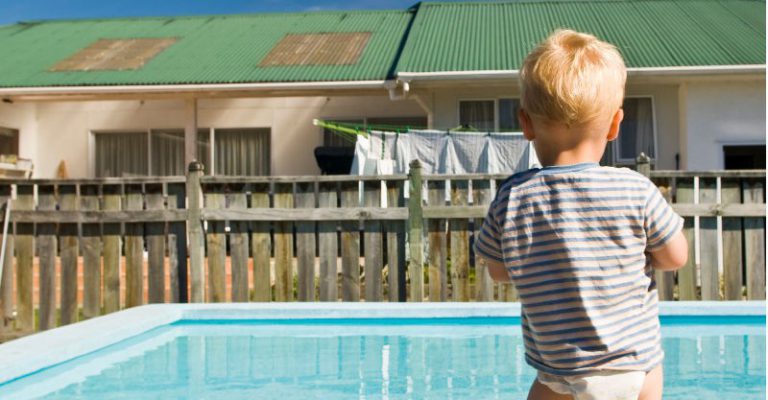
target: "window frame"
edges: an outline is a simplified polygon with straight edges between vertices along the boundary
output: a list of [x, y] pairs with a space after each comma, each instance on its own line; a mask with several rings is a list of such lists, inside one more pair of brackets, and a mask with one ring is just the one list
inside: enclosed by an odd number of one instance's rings
[[15, 155], [19, 158], [21, 158], [21, 129], [7, 125], [0, 125], [0, 129], [4, 129], [7, 130], [12, 131], [16, 134], [15, 141], [16, 148], [15, 151]]
[[[650, 158], [650, 164], [655, 165], [658, 158], [658, 135], [656, 109], [655, 99], [655, 95], [636, 94], [631, 95], [625, 95], [623, 99], [636, 98], [646, 98], [650, 99], [651, 105], [651, 115], [652, 117], [651, 122], [652, 126], [653, 146], [654, 156]], [[637, 154], [632, 158], [620, 158], [619, 145], [622, 136], [620, 131], [618, 137], [610, 143], [613, 152], [612, 157], [611, 164], [622, 166], [635, 166]]]

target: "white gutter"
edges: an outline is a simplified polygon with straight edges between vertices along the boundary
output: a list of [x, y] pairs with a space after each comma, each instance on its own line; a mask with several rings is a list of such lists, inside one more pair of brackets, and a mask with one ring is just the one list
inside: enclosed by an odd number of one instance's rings
[[0, 97], [35, 95], [88, 95], [111, 94], [151, 94], [176, 93], [225, 92], [264, 91], [279, 90], [292, 90], [365, 89], [379, 89], [386, 88], [387, 81], [346, 81], [312, 82], [248, 83], [216, 84], [136, 85], [83, 86], [16, 87], [0, 88]]
[[[629, 76], [663, 76], [686, 75], [714, 75], [737, 74], [753, 74], [766, 72], [766, 65], [762, 64], [755, 64], [753, 65], [700, 66], [666, 67], [651, 67], [629, 68], [627, 70]], [[436, 80], [481, 79], [496, 79], [519, 78], [519, 70], [476, 70], [474, 71], [452, 71], [430, 72], [401, 72], [397, 74], [398, 80], [405, 82], [417, 80], [423, 81]]]

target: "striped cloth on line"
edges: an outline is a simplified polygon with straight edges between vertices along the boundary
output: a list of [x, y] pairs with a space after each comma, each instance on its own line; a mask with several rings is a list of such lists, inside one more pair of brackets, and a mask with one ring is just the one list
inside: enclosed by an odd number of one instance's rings
[[556, 375], [577, 375], [602, 370], [650, 370], [663, 360], [659, 325], [656, 286], [646, 252], [663, 246], [674, 234], [682, 229], [683, 221], [664, 199], [656, 186], [642, 175], [625, 168], [600, 167], [596, 162], [528, 170], [511, 176], [500, 187], [475, 242], [475, 250], [479, 256], [504, 265], [519, 294], [522, 310], [522, 326], [528, 364], [539, 370]]

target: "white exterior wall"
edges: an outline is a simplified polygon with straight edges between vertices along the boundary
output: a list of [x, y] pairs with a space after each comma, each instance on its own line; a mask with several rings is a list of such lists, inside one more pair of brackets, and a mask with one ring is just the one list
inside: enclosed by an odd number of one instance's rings
[[[322, 144], [322, 129], [311, 124], [313, 118], [342, 119], [372, 117], [424, 116], [424, 111], [412, 100], [392, 102], [384, 91], [381, 97], [308, 97], [280, 98], [212, 99], [198, 101], [198, 126], [202, 128], [271, 128], [271, 171], [273, 175], [314, 175], [320, 173], [314, 158], [314, 148]], [[170, 101], [111, 101], [39, 103], [36, 107], [37, 127], [29, 129], [36, 138], [31, 147], [39, 156], [35, 157], [35, 177], [50, 178], [54, 176], [59, 162], [65, 160], [70, 178], [94, 177], [91, 131], [142, 130], [164, 128], [185, 128], [185, 103], [181, 100]], [[0, 109], [0, 123], [6, 114], [21, 118], [17, 111]]]
[[724, 169], [723, 145], [753, 145], [766, 143], [766, 103], [765, 80], [757, 82], [717, 82], [687, 83], [681, 90], [681, 101], [685, 128], [686, 144], [686, 169], [691, 170]]
[[31, 159], [36, 162], [37, 160], [36, 120], [35, 105], [27, 103], [12, 103], [0, 102], [0, 127], [15, 129], [19, 131], [19, 157], [24, 158]]

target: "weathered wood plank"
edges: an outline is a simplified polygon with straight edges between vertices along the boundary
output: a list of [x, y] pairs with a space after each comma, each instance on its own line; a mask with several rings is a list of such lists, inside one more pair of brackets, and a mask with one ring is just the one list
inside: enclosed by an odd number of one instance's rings
[[[82, 225], [82, 240], [81, 238], [83, 257], [83, 314], [84, 318], [92, 318], [101, 314], [102, 286], [102, 263], [101, 254], [102, 250], [101, 235], [101, 227], [99, 224], [89, 223]], [[99, 201], [100, 191], [98, 186], [94, 185], [81, 186], [81, 197], [80, 210], [97, 210], [100, 208]]]
[[[469, 264], [469, 228], [467, 219], [451, 219], [449, 225], [451, 246], [450, 250], [451, 260], [451, 272], [452, 300], [457, 301], [466, 302], [470, 300]], [[451, 204], [457, 206], [465, 206], [468, 202], [468, 181], [464, 180], [452, 180], [451, 185]]]
[[[766, 285], [765, 232], [765, 218], [745, 218], [743, 223], [744, 225], [745, 255], [747, 286], [747, 300], [766, 300], [766, 294], [765, 289]], [[743, 197], [744, 203], [756, 203], [765, 206], [765, 179], [753, 180], [744, 181], [743, 186]]]
[[[120, 293], [120, 264], [122, 252], [121, 249], [121, 225], [118, 223], [104, 223], [102, 227], [103, 257], [103, 291], [104, 313], [111, 313], [117, 311], [121, 308]], [[123, 187], [118, 185], [106, 185], [102, 187], [103, 197], [103, 210], [120, 210], [122, 207], [122, 197]]]
[[[389, 221], [385, 223], [387, 241], [388, 299], [391, 302], [403, 301], [405, 294], [405, 281], [403, 273], [405, 269], [405, 234], [404, 223], [399, 221]], [[402, 207], [404, 202], [403, 195], [403, 181], [387, 181], [387, 208]]]
[[[13, 225], [9, 220], [7, 235], [0, 234], [0, 245], [5, 241], [5, 254], [4, 259], [0, 260], [2, 263], [2, 275], [0, 275], [0, 334], [12, 329], [11, 323], [13, 319], [13, 279], [15, 275], [14, 270], [14, 238]], [[5, 224], [5, 207], [15, 207], [13, 204], [6, 204], [6, 202], [11, 202], [12, 188], [11, 184], [0, 184], [0, 205], [6, 205], [0, 208], [0, 214], [1, 224]]]
[[[702, 217], [700, 220], [700, 264], [699, 268], [702, 300], [719, 300], [718, 247], [718, 237], [717, 222], [716, 218], [706, 218]], [[717, 203], [716, 181], [713, 179], [700, 179], [699, 188], [699, 204], [708, 204]]]
[[[16, 224], [16, 236], [15, 240], [17, 261], [16, 276], [17, 280], [16, 284], [17, 300], [17, 327], [24, 332], [30, 332], [35, 328], [33, 302], [33, 265], [35, 233], [34, 224], [23, 223]], [[33, 210], [35, 207], [33, 194], [34, 186], [27, 184], [19, 184], [17, 187], [17, 199], [14, 203], [14, 209], [23, 210]]]
[[12, 220], [16, 222], [43, 223], [110, 223], [114, 222], [131, 223], [143, 223], [154, 222], [158, 220], [183, 222], [187, 216], [186, 210], [161, 210], [89, 211], [38, 210], [30, 211], [16, 210], [11, 213]]
[[[37, 252], [39, 260], [39, 330], [45, 330], [50, 329], [56, 326], [56, 263], [57, 249], [56, 224], [39, 224], [37, 227]], [[43, 210], [54, 210], [56, 206], [56, 201], [55, 186], [51, 185], [45, 185], [43, 186], [38, 186], [38, 209]]]
[[204, 302], [206, 297], [205, 290], [204, 254], [205, 240], [201, 219], [202, 191], [200, 180], [203, 173], [203, 165], [197, 161], [189, 164], [186, 185], [186, 192], [188, 197], [187, 230], [187, 234], [189, 242], [189, 266], [191, 282], [190, 297], [190, 301], [194, 303]]
[[[342, 301], [351, 301], [356, 302], [360, 300], [360, 248], [359, 221], [344, 221], [341, 225], [342, 276], [341, 288], [342, 292]], [[341, 207], [355, 207], [359, 206], [359, 187], [357, 182], [343, 182], [341, 185]]]
[[[206, 235], [207, 248], [208, 284], [208, 291], [207, 302], [227, 302], [226, 289], [226, 271], [225, 267], [226, 259], [226, 248], [225, 225], [225, 221], [208, 221], [208, 227]], [[225, 204], [225, 199], [222, 186], [218, 185], [203, 185], [205, 208], [212, 209], [224, 208]]]
[[[684, 221], [683, 233], [687, 240], [689, 249], [688, 260], [685, 266], [677, 271], [678, 281], [678, 299], [684, 301], [691, 301], [697, 299], [697, 275], [695, 259], [695, 234], [694, 232], [695, 226], [693, 217], [686, 217]], [[694, 199], [694, 185], [692, 179], [680, 179], [677, 183], [677, 203], [693, 203]]]
[[[319, 301], [338, 301], [338, 247], [337, 222], [318, 222], [319, 242], [320, 271], [319, 282]], [[338, 199], [337, 193], [338, 189], [338, 184], [331, 182], [320, 182], [318, 192], [318, 206], [321, 208], [336, 208]]]
[[[315, 223], [311, 221], [296, 221], [297, 243], [296, 247], [297, 255], [297, 299], [300, 301], [315, 301], [315, 272], [314, 268], [316, 251], [315, 240]], [[311, 209], [315, 209], [315, 186], [314, 182], [298, 182], [296, 186], [295, 204], [297, 208]]]
[[716, 216], [731, 217], [729, 216], [738, 217], [744, 216], [755, 217], [766, 217], [766, 209], [759, 204], [674, 204], [673, 209], [680, 215], [684, 217], [692, 216], [711, 217]]
[[301, 208], [295, 209], [275, 208], [267, 209], [256, 212], [252, 210], [239, 211], [231, 210], [218, 210], [208, 209], [202, 210], [202, 217], [206, 220], [227, 220], [266, 221], [283, 222], [306, 221], [337, 221], [341, 220], [350, 221], [373, 220], [407, 220], [407, 208], [388, 209], [365, 207], [349, 207], [333, 209], [307, 209]]
[[701, 178], [715, 178], [719, 177], [732, 178], [766, 178], [766, 170], [721, 170], [699, 171], [667, 170], [655, 170], [650, 172], [650, 176], [653, 178], [686, 178], [691, 179], [697, 176]]
[[[383, 250], [381, 227], [381, 221], [365, 221], [365, 265], [364, 269], [365, 273], [364, 290], [366, 302], [377, 302], [382, 301], [382, 288]], [[364, 202], [367, 207], [375, 208], [381, 206], [381, 183], [376, 181], [368, 181], [364, 183]]]
[[[665, 301], [673, 300], [674, 294], [674, 272], [659, 270], [655, 270], [655, 277], [657, 285], [658, 295], [660, 300]], [[664, 198], [668, 203], [672, 203], [672, 185], [669, 180], [658, 186]]]
[[[78, 302], [77, 298], [78, 288], [78, 282], [77, 277], [78, 271], [79, 241], [78, 224], [61, 224], [59, 227], [59, 233], [61, 242], [60, 259], [61, 269], [60, 282], [60, 325], [66, 325], [77, 321], [78, 315]], [[79, 188], [75, 185], [61, 185], [58, 187], [60, 202], [60, 209], [67, 211], [77, 210], [79, 201]]]
[[[162, 220], [146, 224], [147, 234], [148, 266], [148, 303], [161, 303], [165, 302], [165, 273], [166, 235], [166, 222]], [[146, 205], [148, 210], [160, 210], [165, 209], [165, 202], [162, 184], [148, 184], [146, 187]]]
[[[249, 298], [248, 264], [249, 260], [248, 235], [248, 223], [245, 221], [234, 220], [230, 222], [230, 232], [229, 236], [231, 265], [231, 298], [233, 302], [247, 302]], [[230, 193], [227, 195], [229, 199], [229, 208], [239, 210], [243, 210], [247, 209], [247, 199], [244, 185], [239, 185], [235, 184], [230, 186]]]
[[[125, 226], [126, 235], [125, 250], [125, 280], [126, 284], [125, 297], [125, 307], [128, 308], [138, 306], [144, 304], [144, 241], [143, 237], [144, 231], [144, 226], [140, 223], [127, 223]], [[125, 186], [125, 208], [129, 210], [141, 210], [144, 208], [143, 201], [143, 189], [141, 185], [135, 184]]]
[[[280, 221], [275, 223], [274, 243], [275, 249], [275, 297], [276, 301], [285, 302], [294, 300], [293, 291], [293, 226], [292, 222]], [[293, 208], [293, 184], [283, 183], [276, 183], [273, 188], [274, 196], [274, 206], [277, 208]]]
[[413, 160], [409, 165], [410, 170], [409, 177], [409, 217], [408, 221], [409, 243], [409, 249], [410, 255], [408, 268], [410, 280], [410, 300], [416, 302], [422, 302], [424, 298], [423, 286], [423, 213], [421, 163], [417, 160]]
[[[493, 281], [488, 272], [486, 262], [483, 258], [475, 256], [475, 275], [476, 295], [475, 297], [477, 301], [494, 301], [494, 294]], [[475, 180], [473, 183], [473, 199], [475, 205], [481, 205], [487, 208], [492, 200], [493, 194], [490, 189], [490, 181], [486, 180]], [[474, 224], [474, 237], [476, 241], [483, 223], [484, 218], [476, 218]]]
[[[183, 303], [187, 302], [189, 297], [188, 282], [188, 270], [186, 236], [186, 223], [177, 221], [168, 223], [168, 235], [167, 239], [168, 253], [169, 281], [170, 296], [169, 301], [172, 303]], [[167, 200], [167, 205], [168, 209], [173, 210], [185, 207], [186, 199], [184, 183], [173, 183], [166, 186]]]
[[[741, 218], [722, 218], [722, 225], [723, 258], [724, 296], [724, 300], [742, 300], [743, 265], [742, 258], [742, 222]], [[721, 197], [722, 203], [737, 203], [741, 202], [741, 193], [740, 182], [735, 179], [723, 179], [721, 186]]]
[[[447, 221], [443, 219], [430, 219], [426, 222], [427, 228], [428, 253], [427, 257], [429, 302], [443, 302], [447, 300], [449, 291], [448, 290], [447, 261], [448, 256], [447, 235]], [[427, 187], [428, 207], [440, 206], [438, 207], [445, 207], [445, 180], [434, 180], [426, 183]]]
[[[271, 285], [271, 274], [270, 261], [271, 255], [270, 224], [267, 222], [252, 222], [251, 246], [253, 261], [253, 271], [254, 291], [253, 300], [259, 302], [268, 302], [272, 300]], [[252, 184], [251, 189], [251, 207], [254, 212], [260, 212], [269, 208], [270, 204], [269, 193], [269, 184]]]

